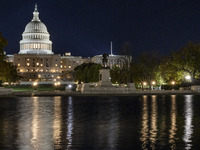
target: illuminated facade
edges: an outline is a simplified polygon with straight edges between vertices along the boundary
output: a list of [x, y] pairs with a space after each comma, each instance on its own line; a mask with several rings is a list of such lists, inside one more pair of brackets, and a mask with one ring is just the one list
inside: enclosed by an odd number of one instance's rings
[[49, 54], [44, 55], [24, 54], [15, 54], [14, 57], [14, 63], [17, 67], [20, 74], [23, 78], [22, 77], [22, 81], [33, 81], [37, 79], [41, 80], [42, 81], [46, 81], [51, 80], [59, 76], [61, 72], [60, 67], [60, 55], [47, 55]]
[[20, 42], [20, 49], [19, 54], [53, 54], [52, 49], [52, 41], [50, 41], [50, 36], [44, 23], [41, 22], [39, 18], [39, 13], [37, 9], [37, 5], [35, 5], [35, 9], [33, 13], [33, 19], [26, 25], [25, 30], [22, 35], [22, 39]]
[[75, 67], [76, 67], [84, 63], [90, 62], [90, 58], [84, 58], [80, 56], [76, 56], [66, 55], [68, 56], [64, 55], [66, 56], [61, 56], [61, 66], [60, 66], [62, 71], [73, 71]]
[[[80, 56], [71, 56], [71, 53], [65, 53], [64, 57], [59, 54], [54, 54], [52, 50], [52, 42], [50, 39], [50, 35], [45, 24], [40, 21], [39, 17], [39, 13], [36, 4], [33, 14], [33, 18], [26, 26], [24, 31], [22, 35], [22, 39], [19, 43], [20, 45], [20, 49], [18, 54], [11, 55], [7, 55], [7, 61], [14, 63], [17, 67], [20, 76], [22, 76], [21, 81], [33, 81], [37, 80], [42, 81], [52, 81], [62, 76], [62, 80], [73, 80], [73, 72], [75, 67], [84, 63], [92, 62], [102, 64], [102, 55], [97, 55], [91, 58], [84, 58]], [[111, 54], [108, 58], [108, 65], [111, 69], [115, 64], [116, 65], [120, 55], [113, 55], [111, 49]]]
[[[22, 39], [20, 42], [20, 49], [19, 54], [14, 54], [14, 63], [17, 67], [19, 73], [23, 78], [20, 80], [25, 81], [33, 81], [37, 80], [44, 81], [51, 81], [56, 78], [61, 74], [60, 65], [60, 61], [61, 57], [60, 54], [54, 54], [52, 51], [52, 41], [50, 41], [50, 35], [47, 30], [47, 28], [44, 23], [41, 22], [39, 18], [39, 13], [37, 9], [37, 5], [35, 5], [35, 9], [33, 13], [33, 19], [26, 25], [25, 30], [22, 35]], [[12, 57], [9, 57], [9, 61], [10, 61]]]
[[[125, 56], [119, 55], [111, 55], [113, 54], [109, 55], [108, 60], [108, 64], [107, 62], [108, 67], [110, 67], [112, 69], [114, 65], [120, 66], [118, 65], [120, 65], [119, 58], [123, 57]], [[103, 65], [102, 62], [102, 57], [103, 59], [102, 55], [97, 55], [91, 58], [91, 60], [92, 62]]]
[[62, 70], [62, 80], [67, 81], [72, 81], [73, 79], [73, 72], [75, 68], [76, 67], [84, 63], [86, 63], [90, 62], [90, 58], [84, 58], [80, 56], [71, 56], [71, 53], [65, 53], [65, 55], [63, 56], [61, 56], [60, 67], [61, 72]]

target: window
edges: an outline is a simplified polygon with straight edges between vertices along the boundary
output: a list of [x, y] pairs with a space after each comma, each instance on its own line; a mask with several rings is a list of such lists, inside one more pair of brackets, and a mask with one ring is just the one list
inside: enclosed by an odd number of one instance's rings
[[19, 68], [20, 64], [19, 62], [17, 66], [18, 66]]
[[71, 67], [72, 66], [67, 67], [70, 69]]
[[30, 66], [30, 63], [27, 63], [27, 66]]

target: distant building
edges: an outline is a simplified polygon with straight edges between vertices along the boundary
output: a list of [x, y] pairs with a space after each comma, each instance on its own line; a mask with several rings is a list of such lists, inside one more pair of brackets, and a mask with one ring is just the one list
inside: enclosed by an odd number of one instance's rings
[[18, 54], [14, 54], [14, 56], [10, 55], [10, 57], [8, 54], [8, 61], [12, 63], [12, 60], [17, 67], [20, 75], [24, 78], [21, 79], [25, 81], [42, 80], [44, 81], [47, 80], [51, 80], [55, 78], [61, 74], [60, 65], [60, 58], [61, 60], [60, 54], [54, 54], [52, 50], [52, 42], [50, 39], [50, 35], [47, 30], [47, 28], [44, 23], [43, 24], [39, 18], [39, 13], [37, 9], [37, 5], [35, 5], [35, 9], [33, 13], [33, 19], [26, 25], [25, 30], [22, 35], [22, 39], [20, 42], [20, 50]]
[[[102, 64], [102, 55], [97, 55], [91, 58], [84, 58], [80, 56], [71, 56], [71, 52], [67, 52], [62, 56], [59, 54], [54, 54], [52, 50], [52, 42], [50, 39], [50, 35], [48, 32], [47, 28], [43, 22], [39, 18], [39, 13], [36, 4], [33, 14], [33, 18], [26, 26], [24, 31], [22, 35], [22, 40], [18, 43], [20, 43], [20, 49], [18, 54], [11, 55], [7, 55], [7, 61], [12, 63], [17, 66], [18, 71], [19, 75], [23, 77], [21, 80], [24, 81], [33, 81], [37, 80], [44, 81], [52, 81], [58, 78], [65, 80], [73, 80], [73, 72], [74, 68], [84, 63], [95, 62], [93, 63]], [[108, 65], [111, 69], [114, 65], [118, 64], [118, 59], [122, 56], [112, 54], [112, 47], [111, 50], [111, 54], [108, 58]]]
[[[110, 56], [109, 54], [108, 61], [108, 65], [107, 63], [108, 67], [110, 67], [112, 69], [114, 65], [120, 65], [119, 62], [119, 58], [124, 57], [121, 55], [115, 55], [111, 54]], [[92, 62], [103, 65], [102, 62], [102, 57], [103, 59], [102, 55], [97, 55], [91, 58], [91, 60]]]
[[76, 67], [86, 62], [89, 62], [90, 60], [90, 58], [84, 58], [80, 56], [72, 56], [71, 57], [71, 53], [67, 53], [70, 54], [70, 55], [65, 55], [61, 56], [61, 66], [60, 66], [62, 71], [73, 71], [75, 67]]
[[6, 59], [7, 62], [14, 63], [14, 55], [6, 55], [7, 58]]
[[75, 68], [76, 67], [82, 64], [90, 61], [90, 58], [84, 58], [80, 56], [71, 56], [71, 55], [70, 51], [69, 53], [65, 53], [65, 55], [61, 56], [61, 59], [60, 64], [61, 62], [60, 68], [62, 72], [62, 80], [73, 80], [73, 72]]

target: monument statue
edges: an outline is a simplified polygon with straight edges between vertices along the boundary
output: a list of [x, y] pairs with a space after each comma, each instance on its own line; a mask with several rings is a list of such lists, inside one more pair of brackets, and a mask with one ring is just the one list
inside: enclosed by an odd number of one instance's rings
[[106, 54], [106, 53], [102, 55], [103, 59], [102, 57], [102, 63], [104, 68], [108, 67], [107, 66], [109, 54]]

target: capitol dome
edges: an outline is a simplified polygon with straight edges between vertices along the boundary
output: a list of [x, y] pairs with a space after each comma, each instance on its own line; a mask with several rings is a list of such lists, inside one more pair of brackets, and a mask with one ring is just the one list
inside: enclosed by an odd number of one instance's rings
[[32, 21], [30, 22], [26, 25], [24, 33], [48, 33], [47, 29], [45, 25], [45, 24], [40, 21]]
[[52, 41], [50, 41], [50, 35], [48, 32], [47, 28], [44, 23], [41, 22], [39, 18], [39, 13], [37, 9], [37, 3], [35, 6], [35, 9], [33, 13], [33, 19], [26, 25], [25, 30], [22, 35], [22, 39], [20, 42], [20, 50], [19, 54], [53, 54], [52, 49]]

